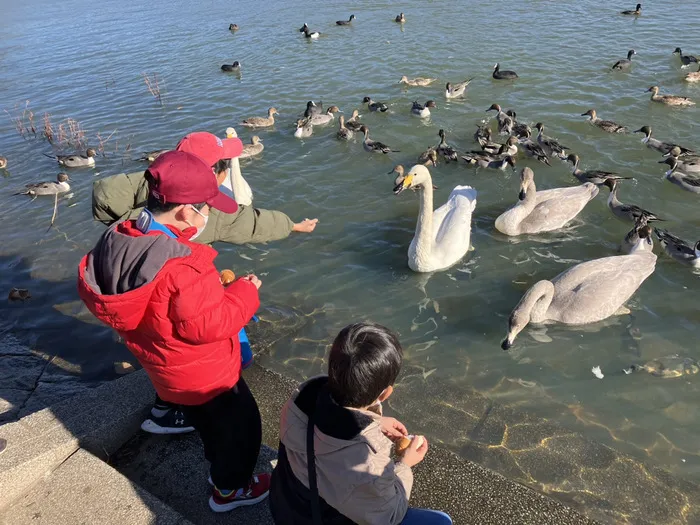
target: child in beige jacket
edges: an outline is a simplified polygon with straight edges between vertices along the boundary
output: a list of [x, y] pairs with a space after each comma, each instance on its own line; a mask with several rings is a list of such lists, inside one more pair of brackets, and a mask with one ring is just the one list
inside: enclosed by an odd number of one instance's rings
[[283, 409], [281, 419], [279, 459], [272, 478], [270, 496], [272, 514], [277, 525], [338, 525], [343, 524], [378, 525], [448, 525], [453, 522], [445, 513], [408, 507], [413, 482], [412, 467], [421, 462], [428, 450], [428, 441], [422, 436], [412, 437], [410, 444], [397, 461], [392, 458], [392, 446], [409, 436], [405, 426], [394, 418], [382, 416], [381, 403], [390, 397], [402, 363], [402, 349], [396, 335], [385, 327], [370, 323], [357, 323], [344, 328], [336, 338], [330, 351], [328, 375], [314, 378], [301, 385]]

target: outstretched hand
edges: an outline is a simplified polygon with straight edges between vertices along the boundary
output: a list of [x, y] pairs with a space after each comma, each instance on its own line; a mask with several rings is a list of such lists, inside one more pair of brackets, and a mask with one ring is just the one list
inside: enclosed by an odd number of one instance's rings
[[392, 417], [381, 417], [381, 429], [383, 434], [388, 438], [393, 441], [395, 441], [409, 434], [404, 425], [396, 419]]
[[312, 219], [305, 218], [302, 222], [294, 224], [292, 231], [308, 233], [313, 232], [318, 222], [318, 218]]

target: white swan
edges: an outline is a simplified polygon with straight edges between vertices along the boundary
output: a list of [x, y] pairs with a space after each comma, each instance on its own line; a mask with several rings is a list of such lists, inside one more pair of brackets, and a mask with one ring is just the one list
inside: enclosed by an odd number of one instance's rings
[[597, 322], [616, 314], [625, 314], [630, 312], [622, 306], [635, 292], [647, 277], [653, 273], [657, 258], [653, 253], [649, 235], [649, 228], [639, 231], [640, 237], [636, 245], [629, 254], [602, 258], [581, 263], [563, 272], [550, 281], [546, 280], [539, 281], [528, 290], [513, 311], [509, 319], [508, 335], [500, 347], [508, 351], [516, 337], [529, 323], [541, 324], [549, 322], [557, 322], [573, 325], [579, 325]]
[[446, 203], [433, 212], [433, 183], [428, 169], [422, 165], [415, 165], [404, 175], [397, 177], [394, 193], [398, 195], [405, 189], [421, 189], [420, 206], [415, 235], [408, 250], [408, 266], [415, 272], [431, 272], [445, 269], [457, 263], [467, 252], [470, 246], [470, 234], [472, 213], [476, 205], [476, 190], [469, 186], [458, 186], [453, 189]]
[[[228, 177], [224, 180], [223, 185], [231, 191], [235, 200], [239, 205], [248, 206], [252, 206], [253, 196], [252, 189], [242, 175], [240, 167], [240, 163], [238, 157], [231, 159], [231, 169]], [[233, 127], [226, 128], [226, 138], [238, 138], [237, 133]]]
[[495, 224], [496, 229], [502, 233], [509, 236], [550, 231], [559, 229], [579, 214], [586, 204], [596, 196], [599, 190], [593, 183], [586, 183], [579, 186], [564, 188], [558, 188], [537, 192], [534, 181], [534, 173], [531, 168], [527, 167], [522, 170], [519, 201], [496, 219]]

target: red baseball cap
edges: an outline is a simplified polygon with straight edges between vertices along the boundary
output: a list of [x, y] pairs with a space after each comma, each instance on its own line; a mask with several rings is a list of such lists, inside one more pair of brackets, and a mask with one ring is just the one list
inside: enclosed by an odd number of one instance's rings
[[201, 158], [210, 168], [223, 159], [227, 159], [239, 157], [243, 150], [243, 142], [238, 138], [233, 138], [221, 139], [215, 135], [207, 132], [197, 132], [186, 135], [177, 145], [175, 150], [191, 153]]
[[237, 202], [219, 191], [216, 178], [213, 174], [211, 168], [199, 156], [183, 151], [169, 151], [159, 156], [149, 167], [147, 171], [153, 179], [149, 184], [149, 193], [163, 203], [190, 204], [206, 203], [211, 207], [226, 213], [235, 213], [238, 208]]

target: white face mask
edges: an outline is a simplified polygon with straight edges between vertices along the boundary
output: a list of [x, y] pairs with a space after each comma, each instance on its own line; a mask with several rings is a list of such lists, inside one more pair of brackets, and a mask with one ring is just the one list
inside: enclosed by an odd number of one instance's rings
[[[200, 236], [201, 234], [205, 229], [207, 225], [209, 217], [203, 214], [193, 206], [191, 205], [189, 206], [199, 215], [204, 219], [204, 224], [201, 228], [197, 228], [197, 230], [195, 234], [191, 236], [189, 240], [193, 240]], [[188, 225], [194, 227], [194, 225], [188, 221], [186, 221]]]

